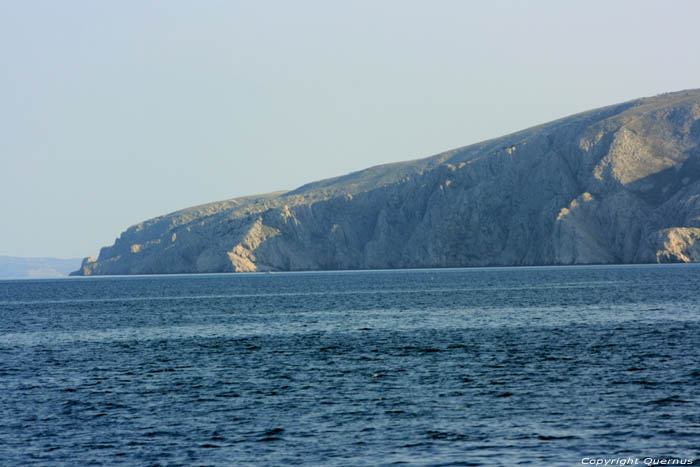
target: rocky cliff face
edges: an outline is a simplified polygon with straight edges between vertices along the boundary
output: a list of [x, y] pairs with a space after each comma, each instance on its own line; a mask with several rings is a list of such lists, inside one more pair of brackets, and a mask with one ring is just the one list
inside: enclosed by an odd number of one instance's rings
[[86, 258], [77, 274], [126, 274], [472, 266], [611, 263], [686, 262], [700, 259], [700, 89], [647, 98], [586, 112], [507, 136], [419, 160], [375, 167], [341, 177], [308, 184], [297, 190], [229, 200], [182, 210], [134, 225], [122, 233], [113, 246], [103, 248], [97, 259]]

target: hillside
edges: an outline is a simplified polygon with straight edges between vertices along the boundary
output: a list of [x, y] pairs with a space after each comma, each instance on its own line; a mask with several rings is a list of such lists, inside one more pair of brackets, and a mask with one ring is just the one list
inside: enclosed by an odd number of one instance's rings
[[645, 98], [585, 112], [506, 136], [418, 160], [378, 166], [336, 178], [310, 183], [292, 191], [233, 199], [189, 208], [142, 222], [125, 230], [112, 246], [102, 248], [97, 259], [86, 258], [76, 274], [129, 274], [472, 266], [612, 263], [687, 262], [700, 260], [700, 174], [700, 89]]

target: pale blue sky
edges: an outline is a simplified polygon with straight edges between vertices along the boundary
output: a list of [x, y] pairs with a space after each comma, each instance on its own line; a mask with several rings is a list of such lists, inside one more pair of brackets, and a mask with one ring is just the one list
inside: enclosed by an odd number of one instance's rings
[[699, 1], [327, 1], [63, 1], [0, 0], [0, 255], [73, 257], [95, 255], [132, 223], [196, 204], [251, 194], [294, 188], [304, 183], [380, 164], [422, 157], [508, 133], [591, 108], [668, 91], [700, 87]]

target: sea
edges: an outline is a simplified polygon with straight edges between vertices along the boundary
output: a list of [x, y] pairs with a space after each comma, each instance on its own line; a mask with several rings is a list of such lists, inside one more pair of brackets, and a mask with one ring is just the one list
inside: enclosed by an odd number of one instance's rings
[[587, 266], [139, 276], [0, 281], [0, 466], [288, 466], [629, 465], [690, 465], [700, 457], [700, 264], [683, 265]]

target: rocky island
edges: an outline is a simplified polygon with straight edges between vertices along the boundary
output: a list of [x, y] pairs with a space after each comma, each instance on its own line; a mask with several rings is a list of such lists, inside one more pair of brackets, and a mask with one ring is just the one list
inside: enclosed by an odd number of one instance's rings
[[377, 166], [347, 175], [308, 184], [294, 190], [228, 200], [189, 208], [141, 222], [122, 233], [112, 246], [102, 248], [97, 259], [85, 258], [75, 275], [232, 272], [485, 266], [682, 262], [700, 261], [700, 89], [644, 98], [585, 112], [498, 138], [417, 160]]

